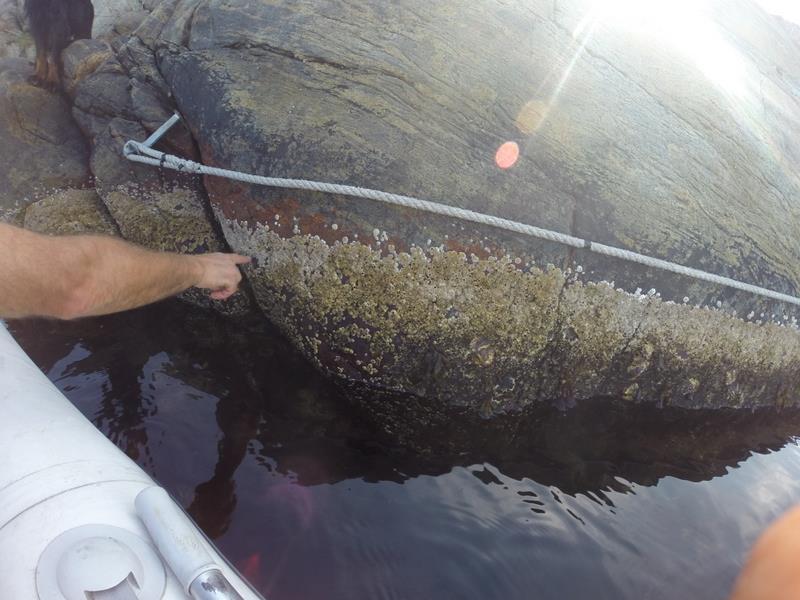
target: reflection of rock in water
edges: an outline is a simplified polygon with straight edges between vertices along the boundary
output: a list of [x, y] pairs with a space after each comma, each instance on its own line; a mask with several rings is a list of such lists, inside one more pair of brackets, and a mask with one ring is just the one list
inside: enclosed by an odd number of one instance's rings
[[[57, 379], [79, 376], [82, 384], [90, 379], [100, 383], [100, 395], [89, 403], [97, 408], [88, 417], [119, 447], [158, 479], [159, 473], [154, 471], [159, 453], [159, 438], [148, 435], [148, 420], [157, 417], [160, 405], [173, 393], [152, 372], [151, 363], [155, 358], [159, 371], [181, 382], [183, 394], [192, 389], [206, 391], [216, 397], [215, 422], [217, 434], [192, 443], [215, 445], [217, 456], [211, 478], [196, 485], [192, 492], [178, 491], [188, 510], [209, 536], [216, 538], [226, 531], [237, 504], [235, 474], [264, 420], [283, 423], [282, 428], [300, 435], [318, 435], [336, 415], [331, 399], [338, 396], [322, 382], [320, 375], [287, 345], [285, 341], [262, 324], [243, 320], [225, 320], [213, 312], [190, 309], [180, 302], [167, 302], [148, 308], [115, 315], [72, 322], [25, 320], [11, 323], [13, 333], [44, 372]], [[284, 407], [269, 415], [269, 408], [277, 404], [291, 406], [291, 418], [300, 422], [283, 421]]]
[[[302, 484], [316, 484], [350, 478], [402, 481], [410, 477], [447, 473], [454, 465], [492, 464], [509, 477], [530, 479], [572, 493], [611, 489], [626, 490], [625, 482], [651, 486], [667, 475], [698, 482], [721, 475], [754, 452], [762, 453], [781, 448], [800, 432], [800, 411], [764, 409], [756, 411], [664, 409], [599, 398], [564, 412], [549, 407], [538, 410], [524, 416], [465, 421], [462, 415], [454, 415], [455, 420], [429, 420], [425, 425], [394, 419], [383, 434], [374, 430], [365, 438], [363, 429], [353, 438], [342, 420], [328, 422], [320, 434], [333, 427], [336, 434], [300, 442], [305, 436], [291, 427], [302, 420], [286, 418], [279, 428], [260, 431], [265, 463], [283, 472], [295, 472]], [[310, 454], [323, 458], [324, 468], [317, 464], [306, 472], [297, 457]], [[418, 411], [413, 399], [405, 397], [409, 411]], [[386, 421], [385, 415], [379, 418], [381, 428]]]
[[[72, 345], [56, 343], [64, 333], [79, 338], [86, 355], [67, 366], [71, 373], [96, 373], [106, 377], [100, 407], [91, 419], [123, 450], [148, 469], [153, 463], [152, 454], [159, 452], [148, 437], [146, 421], [158, 411], [159, 392], [145, 376], [145, 366], [154, 355], [166, 354], [166, 371], [184, 383], [218, 396], [215, 413], [218, 438], [197, 443], [216, 443], [217, 459], [211, 476], [184, 499], [192, 515], [213, 538], [225, 533], [237, 502], [234, 475], [248, 451], [267, 467], [297, 474], [301, 483], [311, 484], [357, 477], [380, 481], [447, 472], [454, 466], [490, 462], [511, 477], [527, 477], [572, 493], [620, 486], [617, 477], [646, 486], [667, 475], [698, 481], [719, 475], [754, 451], [778, 449], [800, 431], [800, 414], [796, 411], [763, 409], [758, 411], [658, 409], [653, 404], [595, 399], [564, 412], [557, 406], [542, 406], [519, 415], [500, 415], [488, 420], [455, 409], [443, 414], [415, 396], [376, 392], [366, 395], [359, 386], [347, 392], [323, 383], [317, 372], [273, 332], [249, 321], [233, 322], [174, 302], [143, 310], [79, 323], [19, 322], [13, 328], [29, 342], [24, 345], [46, 372], [71, 351]], [[470, 346], [477, 359], [489, 360], [491, 353], [481, 339]], [[501, 384], [512, 389], [516, 383], [510, 379]]]
[[[566, 412], [546, 406], [520, 417], [501, 415], [489, 420], [469, 415], [430, 413], [425, 420], [406, 416], [425, 414], [414, 397], [383, 394], [358, 399], [328, 384], [274, 332], [254, 329], [253, 324], [235, 325], [209, 313], [169, 302], [146, 310], [76, 323], [22, 322], [13, 324], [13, 330], [43, 370], [107, 378], [96, 423], [151, 473], [155, 463], [166, 461], [157, 436], [148, 436], [148, 419], [157, 417], [166, 389], [150, 390], [142, 368], [152, 356], [166, 356], [163, 369], [190, 389], [203, 390], [217, 398], [209, 435], [191, 441], [199, 448], [213, 446], [216, 460], [188, 476], [190, 488], [179, 494], [192, 515], [212, 538], [225, 534], [237, 505], [236, 470], [248, 454], [266, 469], [294, 476], [300, 484], [310, 485], [359, 478], [369, 481], [402, 481], [412, 477], [450, 472], [453, 466], [491, 464], [508, 476], [555, 486], [568, 493], [625, 489], [625, 481], [650, 486], [666, 475], [697, 481], [720, 475], [752, 453], [778, 449], [800, 431], [800, 414], [796, 411], [759, 410], [755, 412], [658, 409], [651, 405], [601, 399], [583, 403]], [[365, 422], [363, 410], [353, 407], [368, 404], [376, 411], [386, 411]], [[63, 364], [77, 346], [83, 349], [70, 364]], [[491, 472], [477, 467], [476, 476], [490, 480]]]
[[[219, 365], [209, 365], [209, 375], [216, 373], [225, 373], [224, 381], [226, 390], [217, 401], [215, 416], [220, 433], [217, 443], [217, 460], [212, 477], [195, 488], [193, 497], [187, 510], [210, 538], [215, 539], [226, 532], [237, 503], [234, 475], [245, 456], [250, 443], [257, 435], [263, 409], [260, 397], [268, 387], [268, 381], [262, 378], [253, 360], [256, 356], [241, 344], [243, 337], [228, 337], [225, 347], [218, 348], [215, 355], [226, 364], [221, 370]], [[259, 360], [271, 360], [269, 348], [262, 347]]]
[[[114, 345], [109, 336], [123, 340], [130, 331], [140, 327], [142, 316], [135, 313], [124, 313], [113, 318], [113, 328], [93, 327], [91, 321], [62, 322], [29, 320], [12, 323], [12, 330], [21, 340], [26, 350], [44, 372], [51, 377], [66, 377], [73, 374], [84, 374], [101, 382], [102, 390], [96, 412], [87, 417], [130, 457], [143, 465], [148, 464], [149, 442], [144, 421], [155, 413], [157, 408], [143, 392], [143, 370], [151, 355], [150, 349], [137, 344]], [[79, 339], [80, 357], [65, 365], [59, 365], [63, 358], [69, 357], [76, 339]], [[58, 344], [61, 339], [69, 343]]]

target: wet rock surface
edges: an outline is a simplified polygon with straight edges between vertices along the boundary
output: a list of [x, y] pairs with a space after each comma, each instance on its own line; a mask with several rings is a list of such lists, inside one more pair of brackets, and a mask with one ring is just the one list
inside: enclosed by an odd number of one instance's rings
[[[215, 178], [200, 179], [127, 163], [120, 154], [126, 139], [143, 139], [177, 108], [184, 118], [159, 147], [209, 164], [254, 173], [355, 184], [447, 203], [610, 244], [797, 295], [800, 279], [796, 234], [800, 227], [798, 164], [795, 90], [800, 80], [797, 31], [745, 1], [712, 3], [678, 23], [662, 22], [657, 36], [645, 26], [659, 15], [620, 15], [602, 11], [589, 2], [523, 2], [391, 3], [162, 0], [129, 38], [117, 38], [108, 48], [76, 44], [67, 53], [75, 119], [91, 143], [91, 168], [101, 197], [124, 236], [148, 246], [189, 251], [230, 247], [258, 259], [246, 274], [261, 310], [322, 370], [364, 392], [361, 404], [385, 426], [447, 418], [453, 408], [480, 418], [520, 412], [544, 403], [563, 409], [597, 396], [685, 409], [797, 405], [800, 344], [791, 307], [710, 285], [483, 227], [352, 198], [260, 188]], [[499, 168], [495, 152], [510, 141], [518, 145], [519, 157], [510, 168]], [[404, 401], [376, 400], [384, 390]]]

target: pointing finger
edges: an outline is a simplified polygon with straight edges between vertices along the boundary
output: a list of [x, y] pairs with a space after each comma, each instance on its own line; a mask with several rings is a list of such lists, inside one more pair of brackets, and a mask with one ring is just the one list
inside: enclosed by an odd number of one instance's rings
[[232, 261], [236, 264], [246, 264], [251, 262], [251, 257], [233, 254], [234, 255], [230, 255]]
[[222, 289], [224, 290], [219, 290], [211, 292], [210, 298], [214, 300], [225, 300], [231, 296], [237, 290], [233, 289]]

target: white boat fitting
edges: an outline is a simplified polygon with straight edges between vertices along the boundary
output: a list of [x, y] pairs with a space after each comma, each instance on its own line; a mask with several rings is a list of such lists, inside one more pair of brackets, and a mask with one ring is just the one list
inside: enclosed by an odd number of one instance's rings
[[222, 556], [170, 496], [98, 430], [50, 382], [20, 348], [0, 320], [0, 514], [0, 598], [18, 600], [168, 600], [192, 598], [198, 600], [263, 600]]

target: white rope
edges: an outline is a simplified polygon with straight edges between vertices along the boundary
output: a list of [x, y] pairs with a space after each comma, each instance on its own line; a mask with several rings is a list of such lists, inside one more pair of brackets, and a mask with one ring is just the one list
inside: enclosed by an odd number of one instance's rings
[[401, 195], [365, 188], [305, 180], [259, 176], [205, 165], [152, 149], [149, 144], [129, 141], [124, 146], [123, 153], [128, 160], [182, 172], [215, 176], [264, 186], [313, 191], [364, 198], [394, 205], [406, 207], [498, 228], [577, 248], [584, 248], [596, 253], [636, 263], [785, 302], [800, 306], [800, 298], [685, 266], [622, 249], [522, 223], [460, 208]]

